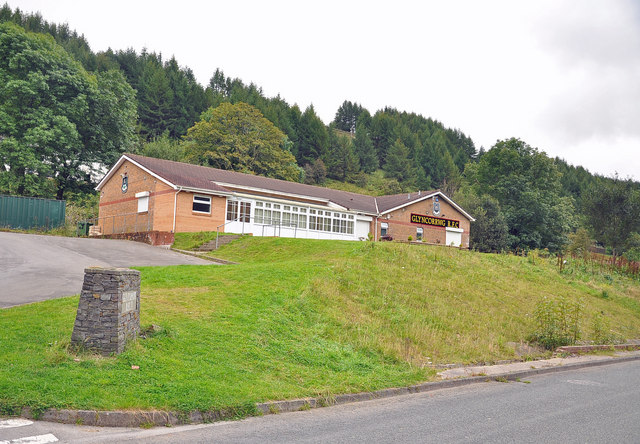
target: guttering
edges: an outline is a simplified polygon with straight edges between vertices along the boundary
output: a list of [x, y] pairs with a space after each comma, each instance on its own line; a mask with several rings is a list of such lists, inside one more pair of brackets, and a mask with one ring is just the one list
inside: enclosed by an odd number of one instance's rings
[[287, 197], [291, 197], [300, 199], [304, 199], [324, 203], [328, 203], [332, 201], [326, 198], [309, 196], [295, 193], [291, 193], [268, 189], [248, 186], [235, 184], [227, 183], [216, 181], [211, 181], [215, 184], [223, 187], [234, 188], [239, 190], [252, 191], [258, 193], [262, 193], [274, 195], [278, 195]]
[[182, 191], [198, 193], [204, 194], [224, 196], [230, 196], [234, 195], [234, 193], [229, 191], [221, 191], [208, 189], [191, 187], [182, 186], [180, 187]]
[[182, 191], [182, 187], [179, 187], [176, 191], [175, 195], [174, 196], [174, 202], [173, 221], [173, 226], [172, 231], [175, 235], [176, 223], [177, 201], [177, 196], [180, 191]]
[[351, 214], [356, 214], [356, 210], [351, 210], [349, 209], [331, 202], [326, 205], [319, 203], [314, 203], [308, 202], [287, 200], [283, 198], [281, 198], [244, 193], [239, 193], [237, 192], [233, 194], [235, 197], [256, 200], [279, 203], [284, 205], [288, 205], [314, 208], [322, 210], [347, 212]]

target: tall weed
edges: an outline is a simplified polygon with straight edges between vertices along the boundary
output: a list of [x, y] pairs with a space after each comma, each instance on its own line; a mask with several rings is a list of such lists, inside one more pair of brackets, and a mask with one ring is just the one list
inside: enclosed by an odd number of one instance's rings
[[582, 314], [582, 303], [579, 301], [571, 301], [563, 297], [553, 300], [545, 297], [537, 303], [534, 314], [536, 325], [536, 330], [530, 335], [529, 341], [537, 343], [547, 349], [554, 349], [560, 346], [575, 344], [580, 337], [581, 333], [580, 328], [580, 321]]

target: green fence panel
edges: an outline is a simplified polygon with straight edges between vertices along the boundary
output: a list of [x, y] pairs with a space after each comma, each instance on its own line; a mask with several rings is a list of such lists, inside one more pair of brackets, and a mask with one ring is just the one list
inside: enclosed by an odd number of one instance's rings
[[65, 224], [65, 219], [66, 201], [27, 197], [10, 196], [0, 195], [0, 227], [20, 229], [45, 228], [53, 228], [61, 226]]

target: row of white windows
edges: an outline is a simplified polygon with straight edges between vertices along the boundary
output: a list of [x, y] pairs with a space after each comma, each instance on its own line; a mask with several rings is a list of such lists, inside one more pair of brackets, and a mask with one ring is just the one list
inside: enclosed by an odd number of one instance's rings
[[309, 224], [310, 229], [313, 230], [330, 232], [348, 234], [354, 234], [354, 216], [342, 213], [310, 209]]
[[[308, 216], [309, 229], [319, 231], [347, 234], [354, 234], [354, 215], [321, 210], [309, 209], [307, 214], [307, 208], [266, 202], [256, 201], [254, 215], [254, 224], [276, 225], [306, 229]], [[227, 200], [226, 221], [251, 222], [251, 202], [242, 202]], [[211, 197], [194, 195], [192, 211], [210, 214], [211, 210]]]
[[[273, 225], [295, 228], [306, 229], [308, 220], [310, 230], [347, 234], [354, 234], [354, 215], [306, 208], [289, 205], [285, 205], [267, 202], [255, 201], [254, 223], [258, 224]], [[227, 205], [226, 221], [251, 222], [251, 203], [228, 200]]]

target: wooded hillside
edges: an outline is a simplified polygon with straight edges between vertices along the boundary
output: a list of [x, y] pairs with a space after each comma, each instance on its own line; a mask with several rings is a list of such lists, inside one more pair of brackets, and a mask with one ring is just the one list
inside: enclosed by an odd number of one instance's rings
[[459, 129], [447, 127], [431, 118], [389, 107], [373, 111], [346, 99], [327, 126], [317, 115], [312, 105], [303, 110], [281, 97], [266, 97], [259, 86], [226, 76], [220, 68], [213, 73], [207, 85], [198, 84], [190, 68], [181, 66], [174, 56], [166, 60], [161, 53], [123, 49], [94, 53], [84, 37], [65, 25], [49, 23], [40, 15], [13, 10], [6, 4], [0, 10], [0, 166], [0, 193], [73, 199], [93, 191], [98, 166], [109, 166], [124, 151], [321, 185], [335, 186], [372, 194], [385, 194], [441, 188], [478, 219], [472, 230], [472, 244], [481, 251], [547, 248], [556, 252], [571, 244], [570, 235], [581, 228], [588, 230], [586, 235], [610, 247], [612, 252], [640, 256], [640, 184], [629, 179], [601, 177], [559, 159], [549, 158], [544, 152], [516, 138], [500, 141], [489, 149], [477, 148], [471, 138]]

